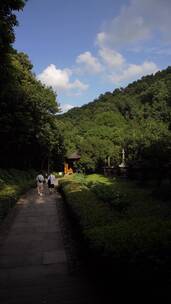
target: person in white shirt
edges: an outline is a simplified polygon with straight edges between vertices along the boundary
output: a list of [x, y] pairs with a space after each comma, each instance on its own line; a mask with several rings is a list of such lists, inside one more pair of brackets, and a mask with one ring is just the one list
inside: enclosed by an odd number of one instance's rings
[[54, 190], [55, 182], [55, 176], [51, 173], [48, 177], [48, 185], [49, 191], [51, 194]]
[[36, 180], [37, 184], [37, 189], [38, 195], [42, 196], [43, 194], [43, 189], [44, 177], [41, 172], [38, 176], [37, 174]]

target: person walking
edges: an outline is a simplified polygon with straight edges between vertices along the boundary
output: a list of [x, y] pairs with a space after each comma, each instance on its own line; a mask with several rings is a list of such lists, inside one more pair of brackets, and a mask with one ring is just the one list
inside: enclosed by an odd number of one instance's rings
[[36, 179], [37, 185], [37, 189], [38, 195], [42, 196], [43, 194], [43, 189], [44, 177], [42, 173], [38, 174], [40, 175], [37, 175]]
[[48, 185], [49, 191], [51, 194], [54, 190], [55, 184], [55, 176], [51, 173], [48, 177]]

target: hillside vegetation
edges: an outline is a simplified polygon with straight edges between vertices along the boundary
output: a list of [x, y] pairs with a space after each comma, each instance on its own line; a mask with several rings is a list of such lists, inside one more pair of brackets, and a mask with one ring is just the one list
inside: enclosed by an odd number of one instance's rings
[[171, 137], [171, 66], [166, 69], [153, 75], [152, 74], [130, 84], [125, 88], [116, 89], [113, 93], [107, 92], [99, 96], [99, 98], [90, 103], [79, 108], [72, 109], [65, 114], [59, 116], [59, 125], [63, 135], [66, 149], [68, 154], [76, 150], [81, 153], [81, 160], [78, 167], [85, 170], [99, 170], [105, 163], [108, 156], [111, 160], [111, 165], [118, 165], [121, 161], [121, 152], [123, 147], [125, 150], [126, 162], [129, 167], [153, 168], [154, 175], [158, 174], [160, 176], [169, 171], [170, 165]]

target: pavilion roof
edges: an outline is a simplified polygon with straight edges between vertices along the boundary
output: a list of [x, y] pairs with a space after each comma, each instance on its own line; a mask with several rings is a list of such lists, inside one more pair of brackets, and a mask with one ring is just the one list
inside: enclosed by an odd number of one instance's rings
[[79, 159], [80, 159], [81, 156], [76, 152], [73, 153], [67, 156], [67, 159], [76, 159], [74, 160]]

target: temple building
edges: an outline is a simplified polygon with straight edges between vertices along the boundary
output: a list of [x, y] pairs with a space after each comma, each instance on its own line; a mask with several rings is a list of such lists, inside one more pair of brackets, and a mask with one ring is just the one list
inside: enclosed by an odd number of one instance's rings
[[75, 163], [80, 160], [81, 156], [76, 152], [73, 153], [67, 157], [66, 157], [64, 165], [64, 174], [74, 174], [72, 173], [76, 172], [76, 170]]

